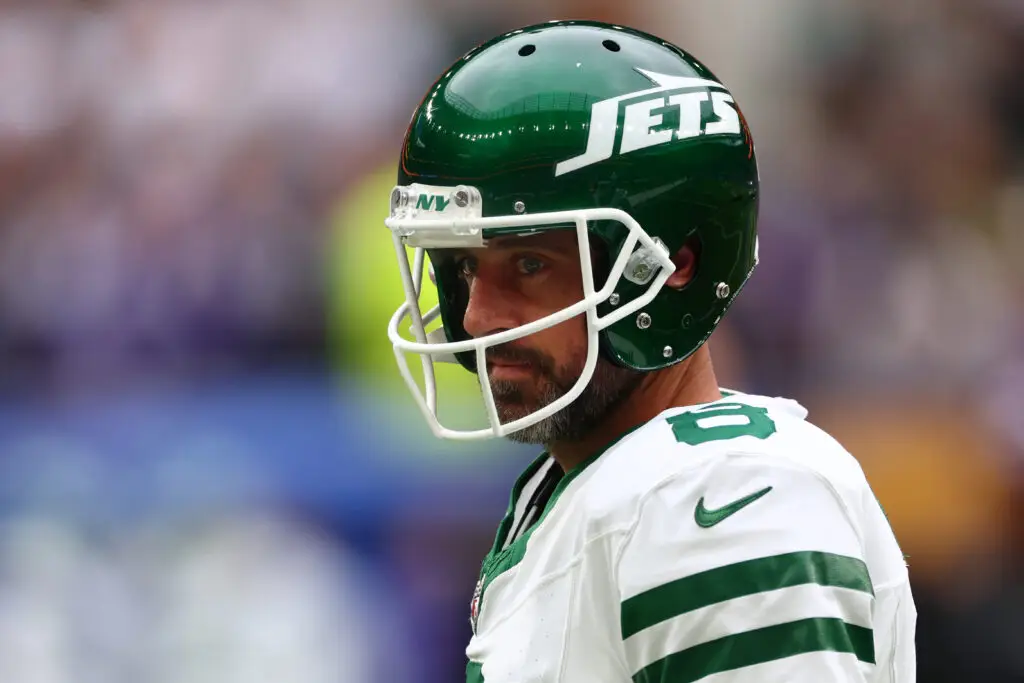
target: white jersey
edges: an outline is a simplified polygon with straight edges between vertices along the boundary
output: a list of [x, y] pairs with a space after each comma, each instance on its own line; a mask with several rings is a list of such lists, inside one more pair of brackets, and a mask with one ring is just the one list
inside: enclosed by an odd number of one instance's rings
[[731, 393], [712, 403], [668, 410], [561, 478], [543, 511], [530, 509], [531, 496], [557, 479], [556, 463], [544, 454], [518, 480], [493, 548], [485, 560], [470, 610], [474, 633], [468, 648], [468, 683], [687, 683], [695, 680], [710, 683], [914, 683], [916, 676], [915, 637], [916, 612], [904, 557], [858, 463], [835, 440], [806, 421], [806, 410], [790, 400]]

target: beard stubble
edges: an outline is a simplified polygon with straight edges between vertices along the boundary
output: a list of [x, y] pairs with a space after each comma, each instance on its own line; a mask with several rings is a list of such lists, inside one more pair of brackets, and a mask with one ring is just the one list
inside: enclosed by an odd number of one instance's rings
[[[590, 433], [610, 414], [627, 400], [643, 379], [643, 373], [618, 366], [599, 356], [593, 375], [581, 394], [566, 407], [535, 424], [507, 435], [508, 439], [514, 442], [528, 444], [546, 444], [578, 441]], [[551, 358], [535, 350], [510, 347], [496, 347], [488, 357], [530, 364], [539, 379], [534, 388], [531, 405], [528, 405], [521, 381], [489, 379], [499, 418], [505, 424], [542, 409], [568, 393], [579, 379], [585, 364], [585, 354], [575, 354], [566, 365], [558, 367]]]

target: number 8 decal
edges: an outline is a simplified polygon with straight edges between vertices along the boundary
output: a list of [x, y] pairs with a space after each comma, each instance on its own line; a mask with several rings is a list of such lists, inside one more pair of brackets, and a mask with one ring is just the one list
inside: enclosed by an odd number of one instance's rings
[[726, 440], [746, 436], [765, 439], [775, 433], [776, 427], [765, 408], [736, 403], [709, 405], [708, 406], [667, 418], [677, 441], [691, 445], [697, 445], [712, 441]]

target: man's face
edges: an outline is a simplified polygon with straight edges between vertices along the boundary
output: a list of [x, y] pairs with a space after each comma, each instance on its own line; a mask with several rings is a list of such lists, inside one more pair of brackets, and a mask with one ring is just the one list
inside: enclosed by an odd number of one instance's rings
[[[530, 236], [493, 239], [487, 248], [455, 252], [455, 268], [468, 287], [469, 297], [463, 325], [470, 336], [477, 338], [522, 326], [579, 302], [583, 297], [583, 283], [576, 232], [572, 230], [558, 230]], [[504, 424], [531, 414], [558, 399], [570, 390], [582, 374], [588, 350], [586, 315], [582, 314], [548, 329], [487, 350], [487, 372], [500, 419]], [[585, 435], [631, 392], [643, 375], [599, 358], [593, 377], [582, 394], [566, 408], [543, 421], [509, 436], [512, 440], [527, 443], [547, 443], [576, 440]]]

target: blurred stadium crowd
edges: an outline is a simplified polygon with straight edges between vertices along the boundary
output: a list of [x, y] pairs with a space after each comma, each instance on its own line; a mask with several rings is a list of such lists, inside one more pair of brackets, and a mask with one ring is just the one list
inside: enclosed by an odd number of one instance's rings
[[31, 683], [263, 681], [437, 683], [459, 679], [472, 583], [515, 473], [531, 452], [501, 444], [461, 446], [433, 442], [400, 384], [383, 328], [402, 295], [383, 223], [397, 153], [408, 115], [437, 73], [474, 44], [505, 29], [554, 18], [602, 18], [647, 29], [690, 49], [730, 86], [752, 127], [762, 168], [761, 266], [711, 347], [721, 374], [735, 389], [796, 397], [861, 460], [908, 554], [919, 603], [920, 680], [927, 683], [1024, 682], [1024, 166], [1024, 4], [1016, 0], [764, 0], [758, 2], [383, 0], [86, 1], [0, 1], [0, 681]]

